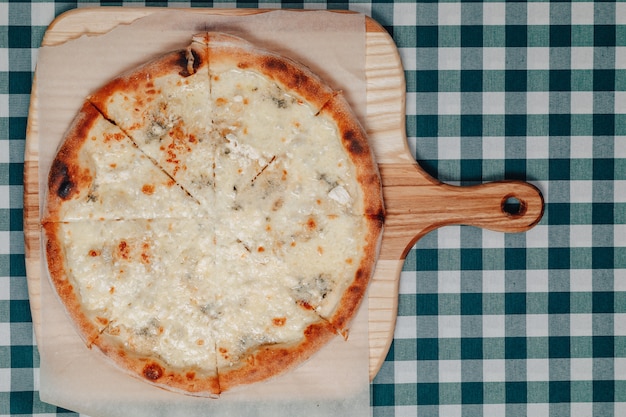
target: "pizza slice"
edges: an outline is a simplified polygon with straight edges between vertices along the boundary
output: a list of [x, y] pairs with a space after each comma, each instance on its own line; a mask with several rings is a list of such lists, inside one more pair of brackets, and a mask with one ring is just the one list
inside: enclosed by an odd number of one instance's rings
[[137, 146], [193, 197], [202, 204], [211, 205], [213, 201], [213, 168], [214, 152], [212, 119], [206, 45], [200, 41], [195, 40], [188, 48], [167, 54], [111, 81], [88, 98], [105, 116], [130, 136]]
[[208, 277], [215, 275], [215, 248], [211, 224], [202, 219], [157, 219], [153, 220], [87, 221], [64, 223], [49, 223], [44, 226], [46, 238], [46, 253], [52, 281], [69, 314], [89, 347], [96, 347], [132, 374], [157, 385], [194, 393], [214, 394], [219, 392], [216, 368], [217, 361], [214, 335], [211, 324], [214, 319], [215, 289], [207, 287]]
[[284, 285], [289, 273], [285, 260], [281, 257], [264, 250], [262, 246], [249, 247], [250, 243], [233, 236], [230, 240], [224, 237], [217, 245], [219, 256], [216, 260], [216, 277], [219, 281], [217, 293], [217, 314], [213, 326], [216, 336], [217, 360], [220, 388], [226, 390], [238, 385], [253, 383], [288, 371], [308, 358], [336, 334], [332, 326], [314, 312], [300, 307], [297, 301]]
[[97, 109], [89, 103], [85, 103], [69, 130], [53, 162], [50, 172], [43, 222], [58, 222], [103, 219], [111, 220], [122, 219], [144, 219], [160, 217], [180, 217], [187, 218], [200, 216], [204, 209], [179, 186], [133, 143], [122, 130], [104, 118]]

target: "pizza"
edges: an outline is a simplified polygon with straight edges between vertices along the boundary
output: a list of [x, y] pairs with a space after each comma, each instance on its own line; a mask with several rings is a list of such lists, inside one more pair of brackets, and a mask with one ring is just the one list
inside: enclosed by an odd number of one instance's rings
[[303, 65], [228, 34], [211, 32], [195, 35], [187, 48], [166, 54], [113, 79], [87, 97], [68, 130], [51, 165], [42, 221], [48, 270], [54, 289], [87, 346], [101, 351], [121, 369], [156, 386], [193, 395], [213, 396], [238, 386], [263, 381], [300, 365], [335, 337], [347, 338], [351, 322], [365, 293], [375, 265], [384, 220], [381, 181], [366, 134], [340, 91], [334, 89]]

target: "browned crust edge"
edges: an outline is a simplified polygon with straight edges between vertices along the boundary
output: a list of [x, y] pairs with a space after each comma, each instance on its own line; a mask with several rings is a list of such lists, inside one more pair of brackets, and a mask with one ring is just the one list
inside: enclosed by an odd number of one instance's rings
[[45, 209], [42, 222], [52, 222], [61, 220], [60, 216], [61, 208], [64, 202], [71, 199], [80, 198], [88, 189], [93, 179], [92, 174], [88, 168], [79, 166], [78, 155], [82, 146], [88, 138], [90, 132], [101, 115], [91, 104], [85, 102], [72, 122], [63, 142], [59, 148], [49, 171], [47, 192], [45, 202]]
[[304, 332], [304, 339], [296, 345], [274, 345], [262, 346], [248, 353], [242, 361], [240, 366], [235, 366], [230, 369], [218, 368], [220, 388], [225, 391], [240, 385], [250, 384], [280, 375], [294, 368], [308, 359], [332, 339], [336, 334], [332, 325], [325, 320], [309, 325]]
[[151, 91], [153, 80], [171, 74], [177, 74], [184, 78], [194, 74], [202, 67], [208, 65], [206, 45], [193, 41], [188, 48], [174, 51], [157, 57], [115, 78], [91, 94], [87, 98], [106, 118], [111, 118], [108, 109], [108, 100], [118, 91], [136, 92], [139, 98], [149, 99], [147, 92]]
[[277, 83], [287, 90], [298, 95], [319, 111], [336, 93], [318, 76], [307, 67], [289, 58], [258, 47], [241, 38], [223, 33], [213, 32], [207, 32], [204, 37], [197, 37], [208, 43], [208, 57], [211, 62], [216, 61], [237, 67], [243, 70], [248, 69], [256, 71]]

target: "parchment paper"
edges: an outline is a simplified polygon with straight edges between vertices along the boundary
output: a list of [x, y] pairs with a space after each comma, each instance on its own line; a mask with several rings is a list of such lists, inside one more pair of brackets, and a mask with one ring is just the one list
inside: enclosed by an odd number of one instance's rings
[[[50, 164], [67, 128], [87, 95], [111, 78], [165, 52], [187, 46], [193, 34], [207, 30], [218, 30], [237, 35], [302, 62], [328, 81], [336, 90], [342, 90], [362, 121], [365, 114], [365, 17], [357, 14], [340, 14], [322, 11], [298, 12], [279, 11], [247, 16], [224, 16], [200, 14], [189, 11], [167, 10], [118, 27], [106, 34], [75, 39], [58, 46], [41, 48], [36, 76], [39, 120], [40, 196], [44, 195], [46, 178]], [[353, 324], [347, 341], [338, 337], [307, 362], [295, 370], [266, 382], [238, 388], [222, 394], [219, 399], [198, 398], [170, 392], [151, 386], [116, 369], [96, 350], [88, 350], [75, 331], [50, 285], [45, 262], [42, 262], [41, 289], [42, 327], [38, 344], [41, 359], [40, 372], [40, 396], [43, 401], [95, 417], [132, 416], [292, 416], [297, 415], [320, 416], [365, 416], [370, 414], [369, 404], [367, 296]]]

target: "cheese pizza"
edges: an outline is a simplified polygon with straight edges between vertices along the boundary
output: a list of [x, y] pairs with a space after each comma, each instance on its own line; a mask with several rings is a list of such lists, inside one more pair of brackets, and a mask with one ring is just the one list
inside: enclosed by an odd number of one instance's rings
[[116, 78], [86, 98], [60, 146], [50, 170], [43, 219], [47, 263], [54, 288], [87, 346], [99, 349], [124, 370], [152, 384], [183, 393], [212, 396], [237, 386], [258, 382], [290, 370], [313, 355], [334, 337], [348, 337], [349, 326], [363, 297], [374, 268], [384, 219], [380, 177], [365, 133], [343, 96], [304, 66], [288, 58], [257, 47], [238, 37], [211, 32], [194, 36], [190, 47], [164, 55]]

